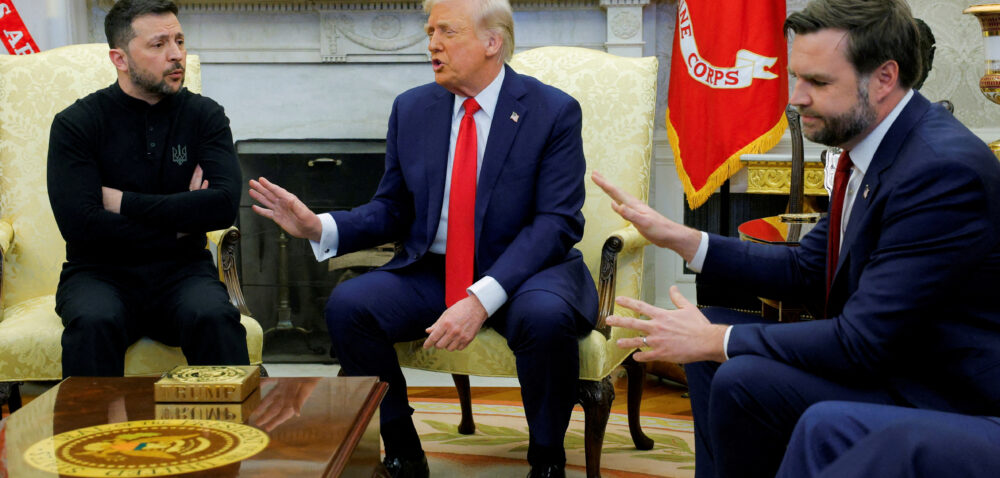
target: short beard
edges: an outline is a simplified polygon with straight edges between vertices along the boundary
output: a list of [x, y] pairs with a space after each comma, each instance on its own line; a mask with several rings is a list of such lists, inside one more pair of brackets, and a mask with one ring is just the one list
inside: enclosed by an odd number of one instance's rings
[[[165, 78], [161, 78], [159, 81], [149, 73], [140, 71], [130, 57], [127, 57], [129, 68], [129, 77], [134, 85], [152, 95], [163, 97], [169, 96], [179, 92], [184, 82], [184, 78], [182, 78], [181, 85], [175, 90], [167, 83]], [[175, 70], [184, 68], [179, 62], [175, 62], [169, 69], [163, 72], [164, 76]]]
[[872, 125], [877, 117], [876, 111], [869, 101], [868, 89], [869, 77], [859, 79], [857, 94], [857, 105], [850, 110], [838, 116], [832, 117], [822, 117], [826, 127], [805, 136], [811, 141], [828, 146], [840, 146], [857, 137]]

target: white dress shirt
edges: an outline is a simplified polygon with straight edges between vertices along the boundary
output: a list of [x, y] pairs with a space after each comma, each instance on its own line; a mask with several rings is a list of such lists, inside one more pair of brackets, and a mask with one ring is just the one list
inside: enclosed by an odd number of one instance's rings
[[[457, 139], [461, 122], [465, 112], [463, 104], [467, 97], [456, 95], [454, 99], [451, 131], [441, 214], [435, 237], [429, 249], [431, 253], [446, 254], [448, 217], [451, 178]], [[501, 68], [496, 78], [474, 98], [481, 108], [473, 116], [477, 133], [477, 179], [481, 168], [492, 120], [505, 74], [505, 68]], [[476, 296], [487, 311], [488, 316], [492, 316], [507, 300], [508, 294], [495, 279], [489, 276], [485, 276], [468, 288], [468, 292]], [[321, 214], [322, 234], [319, 242], [310, 241], [317, 262], [336, 256], [339, 238], [336, 222], [330, 214]]]
[[[893, 123], [913, 96], [912, 88], [878, 126], [868, 135], [859, 142], [850, 152], [852, 168], [845, 195], [845, 203], [843, 207], [840, 234], [840, 241], [842, 242], [856, 197], [865, 175], [879, 146]], [[697, 273], [702, 270], [708, 251], [709, 237], [707, 233], [702, 232], [699, 247], [688, 268]], [[838, 156], [827, 158], [827, 163], [825, 167], [825, 184], [828, 194], [832, 194], [832, 182], [835, 174]], [[724, 338], [724, 352], [728, 360], [728, 344], [732, 326], [728, 326]]]

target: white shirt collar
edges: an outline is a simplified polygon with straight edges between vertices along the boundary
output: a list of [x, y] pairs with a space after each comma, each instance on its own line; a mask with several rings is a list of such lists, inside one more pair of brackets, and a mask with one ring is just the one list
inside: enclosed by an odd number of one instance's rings
[[[480, 105], [481, 111], [486, 114], [488, 119], [492, 119], [497, 104], [500, 91], [505, 75], [505, 67], [502, 66], [499, 73], [495, 79], [475, 97], [476, 102]], [[460, 114], [464, 114], [463, 109], [463, 103], [468, 97], [456, 95], [453, 107], [453, 121], [457, 121]]]
[[903, 98], [877, 127], [868, 135], [859, 142], [854, 148], [850, 150], [850, 158], [855, 168], [859, 170], [862, 175], [865, 174], [878, 148], [891, 126], [913, 96], [913, 90], [909, 89]]

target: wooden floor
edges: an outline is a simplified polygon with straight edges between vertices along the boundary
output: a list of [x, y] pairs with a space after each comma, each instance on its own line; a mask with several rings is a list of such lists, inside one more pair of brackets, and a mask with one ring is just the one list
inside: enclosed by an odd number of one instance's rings
[[[690, 402], [686, 397], [686, 388], [671, 381], [657, 378], [652, 375], [647, 375], [645, 383], [641, 409], [642, 413], [661, 414], [680, 416], [691, 416]], [[520, 402], [520, 392], [518, 388], [506, 387], [472, 387], [472, 399]], [[458, 399], [454, 387], [409, 387], [409, 396], [416, 398]], [[612, 406], [613, 411], [625, 414], [627, 406], [626, 378], [619, 378], [615, 384], [615, 392], [616, 396]], [[30, 395], [26, 395], [22, 398], [25, 404], [35, 397]], [[7, 405], [3, 405], [3, 418], [8, 415]]]

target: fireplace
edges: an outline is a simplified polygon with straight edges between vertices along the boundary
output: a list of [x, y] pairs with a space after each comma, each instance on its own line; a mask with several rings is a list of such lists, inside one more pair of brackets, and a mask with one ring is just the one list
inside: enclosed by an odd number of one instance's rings
[[[251, 211], [252, 201], [245, 187], [241, 197], [238, 222], [242, 235], [238, 252], [238, 266], [246, 302], [252, 314], [265, 330], [264, 362], [330, 362], [330, 344], [323, 316], [323, 308], [330, 291], [340, 282], [385, 262], [393, 253], [391, 245], [320, 263], [316, 262], [309, 241], [290, 237], [271, 221]], [[263, 176], [295, 194], [314, 212], [349, 209], [366, 202], [373, 196], [384, 169], [385, 142], [381, 140], [281, 140], [254, 139], [237, 141], [236, 148], [245, 181]]]

